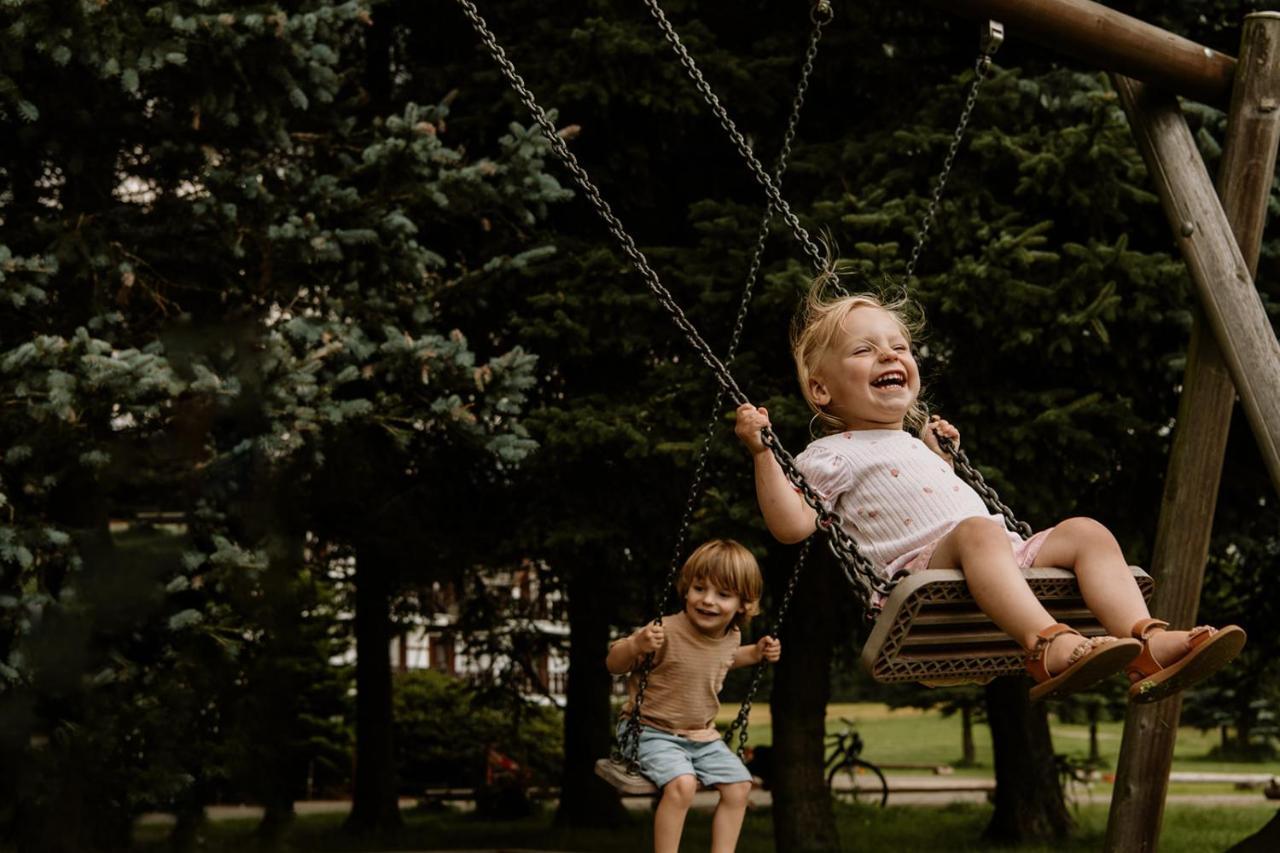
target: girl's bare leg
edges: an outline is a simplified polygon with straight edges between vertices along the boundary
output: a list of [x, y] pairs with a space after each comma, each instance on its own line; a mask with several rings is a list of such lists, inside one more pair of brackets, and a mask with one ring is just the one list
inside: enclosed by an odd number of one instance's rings
[[734, 853], [743, 823], [751, 787], [751, 782], [719, 784], [720, 799], [713, 816], [711, 842], [711, 853]]
[[655, 812], [654, 825], [654, 845], [655, 853], [678, 853], [682, 833], [687, 813], [697, 789], [696, 777], [692, 775], [682, 775], [673, 779], [664, 786], [661, 799]]
[[[960, 522], [939, 543], [930, 559], [929, 568], [960, 568], [964, 573], [966, 582], [979, 608], [1025, 649], [1033, 648], [1038, 633], [1056, 622], [1035, 596], [1014, 559], [1011, 544], [1003, 528], [991, 519], [975, 517]], [[1071, 652], [1083, 639], [1073, 635], [1063, 635], [1050, 644], [1046, 657], [1046, 666], [1052, 674], [1065, 668]]]
[[[1151, 616], [1120, 548], [1114, 537], [1106, 527], [1090, 518], [1070, 518], [1056, 526], [1046, 539], [1036, 559], [1036, 565], [1071, 569], [1076, 575], [1085, 602], [1111, 636], [1127, 637], [1135, 623]], [[1176, 660], [1189, 651], [1188, 631], [1162, 631], [1151, 636], [1149, 643], [1156, 660], [1166, 664]]]

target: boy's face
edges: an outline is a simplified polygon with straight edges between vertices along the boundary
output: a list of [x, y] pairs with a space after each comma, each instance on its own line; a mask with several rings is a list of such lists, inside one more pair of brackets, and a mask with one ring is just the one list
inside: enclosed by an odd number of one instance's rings
[[745, 607], [739, 595], [733, 592], [721, 589], [708, 579], [693, 581], [686, 594], [686, 613], [697, 630], [707, 636], [716, 638], [724, 636], [735, 616], [745, 612]]

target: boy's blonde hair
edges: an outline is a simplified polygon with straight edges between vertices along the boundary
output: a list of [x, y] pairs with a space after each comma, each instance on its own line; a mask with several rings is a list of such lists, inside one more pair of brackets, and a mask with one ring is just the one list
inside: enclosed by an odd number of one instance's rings
[[[803, 396], [827, 434], [842, 432], [847, 426], [836, 417], [823, 409], [813, 397], [811, 381], [822, 360], [844, 330], [844, 324], [852, 312], [860, 308], [876, 308], [888, 312], [901, 328], [909, 344], [923, 328], [920, 310], [917, 305], [904, 294], [890, 298], [883, 298], [871, 293], [831, 294], [830, 290], [838, 286], [838, 276], [835, 266], [831, 265], [816, 278], [803, 305], [793, 321], [791, 336], [791, 347]], [[917, 435], [928, 421], [927, 409], [917, 396], [905, 418], [905, 424]]]
[[760, 612], [760, 601], [763, 589], [763, 577], [757, 561], [749, 550], [736, 541], [728, 539], [712, 539], [699, 546], [689, 557], [682, 568], [677, 581], [677, 591], [683, 600], [694, 583], [708, 581], [720, 589], [740, 596], [743, 612], [735, 615], [731, 625], [740, 629]]

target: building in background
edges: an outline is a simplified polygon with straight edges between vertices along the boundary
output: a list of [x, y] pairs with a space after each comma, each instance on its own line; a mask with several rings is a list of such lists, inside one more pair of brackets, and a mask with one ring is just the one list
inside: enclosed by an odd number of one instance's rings
[[392, 640], [390, 652], [395, 671], [429, 669], [469, 680], [512, 684], [528, 699], [564, 706], [567, 679], [569, 631], [561, 592], [542, 583], [540, 566], [530, 561], [516, 568], [482, 572], [469, 580], [467, 589], [460, 593], [455, 584], [436, 582], [414, 609], [423, 616]]

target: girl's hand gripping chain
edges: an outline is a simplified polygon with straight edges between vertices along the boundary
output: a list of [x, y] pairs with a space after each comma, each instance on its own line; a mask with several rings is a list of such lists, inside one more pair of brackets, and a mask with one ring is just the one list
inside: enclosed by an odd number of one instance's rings
[[735, 426], [735, 433], [753, 455], [768, 452], [761, 435], [763, 429], [770, 426], [770, 422], [767, 410], [763, 407], [756, 407], [749, 403], [745, 403], [738, 408]]
[[932, 415], [921, 432], [920, 438], [932, 451], [950, 464], [954, 464], [952, 457], [943, 450], [938, 440], [939, 436], [949, 439], [953, 447], [958, 449], [960, 445], [960, 435], [958, 429], [948, 421], [937, 415]]

